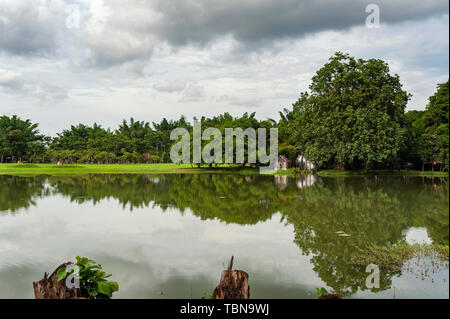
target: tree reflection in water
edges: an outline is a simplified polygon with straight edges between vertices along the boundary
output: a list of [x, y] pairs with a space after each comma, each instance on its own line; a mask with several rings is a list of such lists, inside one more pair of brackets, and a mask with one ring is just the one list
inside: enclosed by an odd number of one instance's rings
[[[228, 223], [251, 225], [268, 220], [276, 213], [280, 212], [285, 223], [294, 225], [295, 243], [305, 255], [309, 255], [315, 271], [326, 284], [340, 294], [351, 295], [359, 289], [364, 290], [367, 273], [361, 267], [351, 264], [351, 259], [358, 249], [369, 244], [389, 246], [405, 240], [405, 230], [411, 227], [425, 227], [429, 236], [434, 243], [448, 245], [449, 240], [448, 179], [431, 179], [395, 177], [323, 178], [312, 175], [291, 179], [284, 176], [187, 175], [105, 175], [17, 177], [13, 176], [0, 176], [0, 210], [1, 214], [17, 213], [19, 209], [31, 207], [38, 198], [60, 194], [79, 204], [90, 202], [94, 204], [109, 198], [115, 199], [125, 208], [130, 210], [158, 206], [164, 211], [170, 208], [175, 208], [182, 212], [189, 211], [202, 220], [215, 219]], [[394, 271], [381, 277], [380, 290], [390, 289], [391, 277], [400, 273]], [[346, 237], [338, 236], [339, 230], [351, 235]]]

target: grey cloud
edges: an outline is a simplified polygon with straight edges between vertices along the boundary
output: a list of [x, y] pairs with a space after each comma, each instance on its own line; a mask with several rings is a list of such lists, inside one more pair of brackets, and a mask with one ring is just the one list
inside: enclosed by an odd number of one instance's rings
[[379, 3], [381, 14], [381, 23], [395, 23], [448, 13], [448, 1], [434, 0], [420, 3], [410, 0], [387, 1], [335, 0], [324, 1], [290, 0], [229, 0], [225, 1], [195, 0], [190, 1], [176, 0], [131, 1], [127, 7], [119, 0], [102, 1], [102, 5], [91, 6], [91, 11], [86, 17], [87, 28], [83, 36], [85, 44], [92, 49], [94, 58], [90, 65], [104, 68], [130, 60], [144, 60], [150, 58], [156, 46], [166, 43], [175, 48], [190, 44], [203, 46], [229, 35], [239, 42], [233, 54], [244, 55], [249, 51], [265, 48], [272, 48], [275, 42], [282, 39], [299, 38], [312, 33], [328, 30], [342, 30], [354, 26], [364, 26], [367, 15], [365, 9], [368, 3]]
[[[409, 0], [388, 1], [360, 0], [327, 1], [319, 0], [232, 0], [222, 1], [200, 0], [155, 0], [149, 1], [131, 0], [126, 3], [118, 0], [93, 0], [89, 2], [79, 1], [81, 13], [81, 29], [77, 32], [69, 32], [65, 27], [66, 9], [64, 0], [43, 1], [37, 0], [4, 0], [0, 5], [0, 52], [16, 55], [54, 54], [61, 47], [63, 52], [70, 46], [63, 46], [67, 42], [72, 42], [71, 46], [88, 53], [77, 64], [84, 67], [108, 68], [112, 66], [130, 64], [131, 69], [141, 68], [152, 56], [156, 47], [166, 43], [175, 48], [189, 44], [204, 46], [229, 35], [238, 42], [234, 54], [245, 56], [246, 52], [263, 48], [273, 48], [276, 41], [283, 39], [300, 38], [308, 34], [326, 30], [341, 30], [354, 26], [363, 26], [367, 15], [365, 8], [368, 3], [379, 4], [381, 12], [381, 23], [394, 23], [448, 13], [448, 1], [434, 0], [420, 2]], [[140, 61], [138, 67], [131, 62]]]
[[52, 105], [64, 100], [68, 97], [68, 92], [66, 88], [50, 83], [43, 81], [39, 81], [28, 79], [18, 72], [9, 71], [0, 69], [0, 87], [5, 93], [24, 96], [29, 96], [37, 99], [42, 103]]
[[339, 30], [358, 25], [363, 26], [367, 15], [365, 11], [366, 5], [370, 3], [379, 4], [382, 23], [393, 23], [418, 19], [429, 16], [448, 12], [448, 2], [436, 0], [418, 3], [411, 0], [387, 1], [372, 1], [350, 0], [339, 1], [275, 0], [245, 1], [235, 0], [217, 3], [207, 0], [200, 0], [195, 2], [195, 7], [191, 2], [179, 1], [175, 6], [172, 1], [161, 1], [158, 8], [163, 12], [164, 18], [156, 28], [161, 37], [176, 45], [182, 45], [189, 42], [200, 43], [208, 42], [217, 36], [231, 34], [239, 41], [264, 44], [265, 41], [290, 37], [300, 37], [306, 34], [326, 30]]
[[262, 99], [258, 97], [249, 96], [245, 95], [241, 96], [236, 96], [224, 95], [219, 97], [216, 101], [219, 102], [226, 102], [234, 106], [253, 107], [257, 107], [261, 106], [262, 102]]
[[168, 93], [179, 92], [184, 90], [186, 86], [186, 82], [181, 80], [173, 80], [171, 81], [165, 81], [159, 82], [153, 85], [154, 89], [160, 92], [164, 92]]
[[158, 17], [154, 22], [128, 23], [136, 19], [131, 14], [128, 19], [115, 17], [116, 13], [123, 4], [109, 1], [114, 12], [111, 16], [116, 25], [122, 24], [120, 28], [127, 29], [133, 28], [135, 32], [150, 32], [157, 35], [162, 40], [166, 40], [175, 45], [184, 45], [191, 42], [196, 43], [204, 43], [213, 40], [218, 36], [231, 34], [241, 41], [259, 42], [286, 37], [299, 37], [311, 32], [341, 29], [356, 25], [364, 25], [367, 14], [365, 10], [367, 4], [372, 3], [379, 4], [381, 11], [381, 22], [392, 23], [423, 18], [432, 15], [448, 12], [448, 1], [434, 0], [419, 3], [411, 0], [385, 1], [372, 1], [350, 0], [339, 1], [333, 0], [328, 1], [286, 0], [239, 0], [217, 1], [204, 0], [186, 1], [182, 0], [170, 1], [156, 0], [148, 2], [137, 1], [132, 5], [146, 12], [151, 12]]
[[161, 81], [153, 85], [152, 87], [159, 92], [166, 93], [177, 93], [181, 94], [180, 102], [191, 102], [198, 101], [202, 100], [206, 98], [206, 92], [205, 88], [201, 85], [194, 81], [178, 80], [164, 80], [166, 81]]
[[19, 0], [9, 1], [5, 0], [0, 3], [0, 52], [16, 55], [49, 55], [54, 54], [60, 45], [61, 37], [61, 32], [64, 27], [64, 8], [61, 2], [57, 0], [44, 2], [33, 0]]
[[199, 101], [205, 99], [206, 95], [206, 91], [204, 87], [195, 83], [188, 83], [183, 91], [182, 97], [181, 100], [183, 102], [192, 102]]

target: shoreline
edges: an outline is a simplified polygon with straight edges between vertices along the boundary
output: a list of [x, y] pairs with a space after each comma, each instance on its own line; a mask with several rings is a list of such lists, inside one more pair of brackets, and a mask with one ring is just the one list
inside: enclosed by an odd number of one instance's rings
[[[42, 174], [53, 175], [73, 175], [96, 174], [224, 174], [247, 175], [260, 175], [258, 168], [246, 168], [229, 166], [207, 167], [203, 166], [199, 168], [186, 164], [163, 163], [157, 164], [64, 164], [59, 166], [55, 164], [0, 164], [0, 175], [38, 175]], [[439, 172], [411, 170], [322, 170], [317, 172], [317, 175], [323, 177], [355, 177], [378, 176], [399, 176], [434, 177], [449, 178], [448, 172]], [[311, 174], [311, 171], [302, 171], [291, 168], [286, 170], [280, 170], [266, 175], [294, 177]]]

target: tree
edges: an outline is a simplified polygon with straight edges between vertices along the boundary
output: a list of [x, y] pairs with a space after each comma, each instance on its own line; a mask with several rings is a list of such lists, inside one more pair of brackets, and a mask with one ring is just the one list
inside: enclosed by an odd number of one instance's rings
[[[393, 166], [398, 164], [401, 153], [406, 151], [407, 133], [407, 122], [404, 111], [410, 95], [402, 89], [399, 76], [390, 74], [388, 65], [384, 61], [376, 59], [363, 60], [354, 58], [346, 54], [338, 52], [313, 76], [310, 88], [310, 93], [304, 92], [293, 106], [292, 114], [286, 113], [291, 119], [287, 125], [295, 144], [305, 146], [305, 156], [319, 167], [324, 168], [376, 168], [382, 166]], [[286, 121], [282, 119], [284, 126]]]
[[82, 124], [74, 125], [71, 126], [70, 130], [63, 130], [63, 132], [56, 135], [58, 136], [54, 138], [51, 145], [55, 149], [78, 150], [84, 150], [88, 148], [88, 144], [89, 140], [94, 140], [98, 139], [103, 138], [111, 134], [111, 133], [103, 128], [99, 124], [94, 123], [92, 127]]
[[437, 127], [443, 124], [447, 124], [448, 126], [449, 120], [449, 80], [448, 82], [437, 84], [437, 91], [433, 95], [429, 97], [429, 102], [426, 108], [423, 118], [424, 123], [426, 127]]
[[36, 154], [39, 150], [39, 152], [43, 151], [42, 144], [39, 144], [45, 141], [44, 135], [39, 134], [38, 125], [37, 123], [32, 123], [29, 119], [25, 120], [21, 120], [16, 114], [11, 117], [5, 116], [0, 116], [0, 161], [3, 162], [5, 157], [18, 158], [26, 156], [30, 156], [30, 154]]
[[424, 111], [411, 111], [406, 114], [411, 124], [412, 140], [409, 153], [412, 159], [421, 164], [423, 170], [426, 164], [431, 164], [431, 169], [434, 169], [434, 166], [439, 165], [440, 170], [449, 170], [449, 81], [437, 85], [437, 90], [433, 95], [429, 97], [429, 102]]
[[444, 167], [447, 171], [449, 167], [449, 83], [448, 81], [444, 83], [438, 84], [436, 93], [429, 97], [429, 102], [423, 115], [424, 134], [422, 136], [422, 145], [432, 145], [428, 147], [428, 151], [425, 156], [421, 157], [422, 161], [429, 161], [433, 166], [436, 164], [440, 164], [440, 170]]

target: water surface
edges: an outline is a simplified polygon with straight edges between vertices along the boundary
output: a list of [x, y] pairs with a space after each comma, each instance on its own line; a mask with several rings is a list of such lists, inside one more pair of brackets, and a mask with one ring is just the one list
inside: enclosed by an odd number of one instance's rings
[[[449, 244], [448, 180], [411, 177], [320, 178], [312, 175], [295, 179], [270, 176], [204, 175], [86, 175], [73, 177], [43, 176], [32, 177], [0, 176], [0, 298], [33, 298], [32, 283], [63, 262], [74, 259], [76, 255], [86, 256], [100, 262], [120, 285], [120, 291], [114, 296], [120, 298], [199, 298], [206, 292], [212, 292], [231, 256], [235, 256], [235, 268], [248, 271], [252, 298], [315, 298], [315, 287], [325, 287], [349, 297], [366, 298], [394, 298], [405, 298], [449, 298], [449, 263], [437, 264], [427, 260], [407, 265], [400, 271], [381, 274], [380, 289], [369, 289], [365, 287], [366, 269], [348, 263], [355, 251], [369, 243], [388, 246], [403, 242]], [[348, 237], [337, 236], [338, 231], [348, 233]]]

